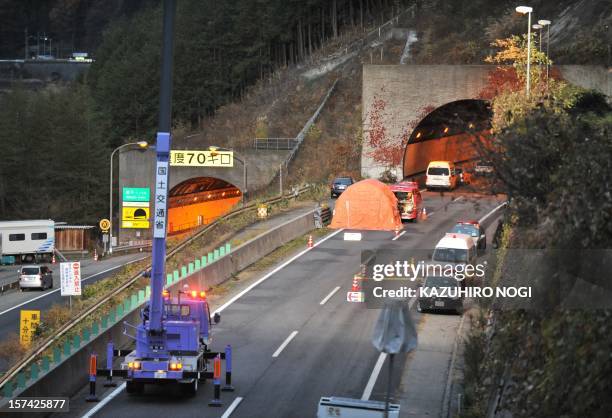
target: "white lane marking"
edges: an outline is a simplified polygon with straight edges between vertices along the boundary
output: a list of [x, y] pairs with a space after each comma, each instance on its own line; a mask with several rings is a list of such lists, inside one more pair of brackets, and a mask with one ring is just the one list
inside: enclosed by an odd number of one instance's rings
[[434, 215], [436, 213], [434, 212], [430, 212], [432, 213], [429, 213], [428, 212], [427, 217], [430, 217]]
[[320, 305], [324, 305], [340, 288], [340, 286], [338, 286], [330, 292], [320, 303]]
[[481, 218], [478, 222], [482, 224], [486, 219], [492, 215], [498, 210], [502, 207], [507, 205], [507, 202], [504, 202], [493, 209]]
[[[36, 297], [25, 301], [1, 312], [0, 311], [0, 316], [6, 313], [32, 302], [52, 294], [60, 291], [62, 289], [59, 288], [52, 290], [42, 294], [42, 295]], [[83, 282], [94, 277], [108, 272], [125, 266], [143, 260], [149, 256], [142, 258], [125, 263], [108, 269], [91, 275], [83, 278], [81, 281]]]
[[[221, 312], [232, 304], [241, 297], [250, 291], [258, 285], [285, 267], [311, 250], [312, 249], [307, 248], [268, 273], [245, 289], [233, 297], [227, 302], [220, 307], [215, 310], [211, 315], [211, 318], [215, 313], [219, 313]], [[339, 229], [313, 244], [313, 248], [331, 238], [342, 231], [344, 229]]]
[[82, 416], [81, 418], [90, 418], [100, 410], [121, 392], [125, 389], [126, 383], [124, 382], [110, 393], [108, 396], [103, 399], [96, 405]]
[[291, 341], [298, 333], [298, 331], [294, 330], [287, 338], [272, 355], [273, 359], [279, 356], [280, 354]]
[[[303, 255], [311, 249], [306, 249], [290, 259], [254, 283], [246, 289], [235, 296], [211, 314], [211, 317], [227, 308], [228, 307], [242, 296], [262, 282], [283, 268]], [[106, 398], [105, 398], [97, 405], [85, 415], [81, 418], [90, 418], [94, 413], [98, 411], [125, 388], [125, 382], [121, 386], [116, 389]], [[344, 229], [340, 229], [316, 242], [313, 247], [315, 247], [334, 236]], [[297, 331], [295, 331], [296, 335]]]
[[427, 188], [424, 188], [418, 191], [421, 193], [424, 193], [422, 192], [427, 191]]
[[460, 196], [456, 198], [451, 201], [451, 203], [454, 202], [456, 202], [463, 199], [464, 197], [465, 196]]
[[365, 401], [369, 400], [373, 390], [374, 386], [379, 375], [383, 365], [387, 357], [387, 353], [381, 352], [378, 358], [371, 375], [364, 390], [361, 400]]
[[400, 238], [400, 237], [406, 233], [406, 231], [403, 231], [401, 232], [393, 238], [391, 239], [394, 241]]
[[230, 416], [233, 412], [238, 406], [243, 399], [242, 397], [236, 397], [232, 403], [221, 417], [222, 418], [229, 418]]

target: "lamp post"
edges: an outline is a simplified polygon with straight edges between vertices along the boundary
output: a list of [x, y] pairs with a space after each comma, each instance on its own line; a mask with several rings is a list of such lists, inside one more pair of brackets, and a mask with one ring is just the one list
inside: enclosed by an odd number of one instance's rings
[[546, 78], [547, 88], [548, 90], [549, 72], [549, 51], [550, 33], [550, 29], [551, 21], [549, 20], [538, 20], [538, 24], [542, 26], [543, 27], [547, 27], [547, 38], [546, 59], [547, 59], [546, 66]]
[[245, 206], [245, 195], [247, 192], [248, 187], [247, 180], [247, 165], [246, 161], [243, 156], [242, 160], [235, 151], [231, 149], [215, 146], [209, 146], [209, 151], [213, 152], [218, 151], [232, 151], [235, 159], [239, 161], [243, 166], [243, 187], [244, 189], [242, 193], [242, 205]]
[[112, 254], [112, 235], [114, 223], [113, 218], [113, 158], [115, 153], [120, 150], [127, 147], [136, 145], [141, 149], [147, 149], [148, 145], [147, 141], [140, 141], [124, 144], [114, 149], [110, 157], [110, 173], [109, 196], [109, 219], [111, 223], [111, 226], [109, 230], [109, 253]]
[[542, 33], [541, 28], [542, 30], [543, 26], [539, 24], [535, 24], [531, 26], [534, 30], [538, 30], [539, 32], [539, 36], [538, 51], [542, 51], [541, 43], [542, 41]]
[[531, 44], [530, 39], [531, 41], [531, 14], [533, 10], [531, 7], [525, 6], [518, 6], [515, 10], [519, 13], [528, 15], [528, 40], [527, 61], [527, 65], [526, 88], [526, 94], [528, 98], [530, 95], [530, 62]]

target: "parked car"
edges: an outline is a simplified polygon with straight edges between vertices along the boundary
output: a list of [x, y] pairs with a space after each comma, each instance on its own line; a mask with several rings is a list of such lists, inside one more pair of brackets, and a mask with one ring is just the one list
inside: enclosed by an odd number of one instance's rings
[[452, 228], [451, 233], [465, 234], [470, 236], [476, 246], [477, 250], [481, 250], [481, 251], [486, 249], [486, 235], [483, 227], [477, 221], [473, 220], [467, 221], [460, 221]]
[[[452, 311], [461, 314], [463, 309], [463, 298], [459, 290], [462, 284], [452, 277], [436, 276], [430, 276], [425, 278], [421, 287], [419, 296], [417, 300], [417, 309], [419, 312], [432, 311]], [[432, 294], [435, 289], [436, 294]]]
[[19, 274], [19, 286], [21, 291], [27, 288], [38, 288], [42, 290], [53, 288], [53, 279], [52, 272], [47, 266], [31, 265], [24, 265], [18, 270]]
[[330, 194], [331, 198], [337, 197], [341, 194], [351, 185], [355, 183], [354, 179], [350, 177], [336, 177], [330, 187]]
[[401, 219], [404, 220], [417, 220], [419, 212], [422, 206], [422, 198], [417, 182], [407, 182], [401, 182], [390, 186], [391, 190], [395, 195], [398, 201], [398, 207]]
[[451, 190], [455, 188], [458, 180], [454, 163], [450, 161], [431, 161], [428, 166], [426, 174], [426, 186], [428, 190], [436, 188]]
[[486, 176], [491, 175], [494, 173], [494, 167], [491, 161], [480, 161], [475, 165], [474, 169], [474, 173], [478, 175]]

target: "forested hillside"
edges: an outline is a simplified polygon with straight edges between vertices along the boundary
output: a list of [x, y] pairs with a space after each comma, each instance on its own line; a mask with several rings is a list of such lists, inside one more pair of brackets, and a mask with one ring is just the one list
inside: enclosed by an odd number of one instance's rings
[[[108, 156], [113, 148], [136, 138], [152, 141], [157, 123], [160, 42], [161, 38], [161, 2], [144, 0], [136, 2], [114, 0], [107, 2], [58, 0], [45, 3], [45, 8], [35, 2], [2, 6], [0, 14], [3, 34], [0, 54], [14, 57], [23, 53], [23, 27], [30, 25], [54, 37], [56, 43], [74, 41], [75, 49], [90, 49], [96, 60], [87, 76], [78, 85], [56, 86], [43, 92], [30, 92], [17, 88], [0, 99], [2, 111], [0, 115], [0, 141], [12, 148], [0, 164], [0, 219], [51, 218], [73, 222], [93, 222], [107, 211]], [[361, 32], [384, 21], [409, 4], [410, 0], [179, 0], [177, 4], [174, 71], [173, 118], [175, 125], [195, 131], [213, 116], [220, 106], [232, 102], [239, 102], [253, 85], [270, 77], [276, 69], [300, 66], [316, 55], [322, 46], [338, 46], [349, 32], [358, 37]], [[72, 165], [62, 165], [66, 160], [73, 161]]]

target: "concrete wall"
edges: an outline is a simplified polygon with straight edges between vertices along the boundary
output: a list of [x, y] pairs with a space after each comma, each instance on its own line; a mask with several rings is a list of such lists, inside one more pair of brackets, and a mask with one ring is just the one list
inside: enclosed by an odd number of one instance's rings
[[[235, 248], [226, 256], [207, 266], [170, 287], [174, 290], [186, 283], [195, 288], [202, 289], [217, 285], [229, 279], [233, 275], [247, 267], [289, 241], [299, 237], [314, 228], [314, 216], [312, 211], [280, 225], [262, 235], [251, 240]], [[130, 313], [122, 320], [93, 339], [90, 343], [68, 358], [58, 367], [52, 370], [18, 396], [25, 397], [72, 396], [85, 386], [88, 380], [87, 374], [89, 357], [91, 353], [98, 353], [98, 368], [104, 368], [106, 363], [105, 355], [107, 343], [112, 340], [117, 348], [133, 347], [130, 339], [123, 335], [123, 320], [135, 325], [140, 321], [138, 308]], [[102, 390], [101, 377], [98, 382], [98, 391]]]
[[[396, 142], [400, 142], [403, 132], [420, 121], [419, 116], [424, 108], [431, 106], [438, 107], [452, 101], [475, 98], [485, 86], [489, 71], [495, 67], [484, 65], [363, 65], [362, 103], [362, 110], [364, 139], [361, 160], [361, 169], [363, 177], [377, 177], [385, 170], [385, 166], [373, 160], [370, 155], [373, 150], [369, 143], [370, 117], [377, 99], [385, 102], [385, 108], [381, 115], [383, 123], [386, 128], [386, 136]], [[396, 171], [401, 176], [401, 167], [397, 166]]]
[[594, 89], [608, 96], [608, 101], [612, 101], [612, 68], [607, 68], [600, 66], [568, 65], [556, 66], [560, 71], [564, 79], [571, 83], [584, 88], [590, 89]]
[[40, 61], [6, 60], [0, 62], [0, 77], [14, 80], [21, 79], [37, 79], [45, 81], [73, 81], [88, 70], [92, 63], [85, 62], [56, 61]]
[[[361, 158], [362, 176], [367, 177], [378, 177], [386, 167], [371, 158], [372, 148], [369, 143], [370, 117], [376, 103], [384, 102], [385, 107], [381, 115], [387, 137], [394, 143], [399, 143], [403, 132], [418, 123], [423, 109], [429, 106], [437, 107], [453, 101], [465, 99], [474, 99], [486, 85], [488, 72], [496, 67], [488, 65], [363, 65], [362, 103], [362, 110], [364, 139]], [[565, 65], [558, 67], [566, 80], [579, 86], [597, 90], [612, 98], [612, 70], [602, 67]], [[396, 167], [396, 173], [401, 177], [401, 167]]]
[[[155, 173], [156, 155], [154, 149], [150, 148], [146, 150], [128, 149], [119, 153], [119, 192], [125, 187], [149, 187], [153, 197], [153, 184], [155, 180]], [[240, 157], [246, 161], [247, 169], [247, 185], [250, 192], [267, 185], [276, 174], [279, 165], [284, 159], [287, 151], [263, 151], [248, 150], [240, 152]], [[213, 177], [226, 181], [244, 191], [244, 168], [241, 162], [235, 160], [233, 168], [187, 167], [170, 167], [170, 189], [186, 180], [197, 177]], [[149, 230], [121, 229], [118, 236], [120, 242], [126, 242], [130, 240], [147, 239], [151, 235]], [[119, 206], [115, 206], [114, 213], [116, 220], [119, 214], [116, 208], [121, 208], [121, 193], [119, 193]], [[206, 147], [191, 145], [189, 149], [206, 149]], [[153, 202], [151, 202], [151, 211], [153, 208]]]

